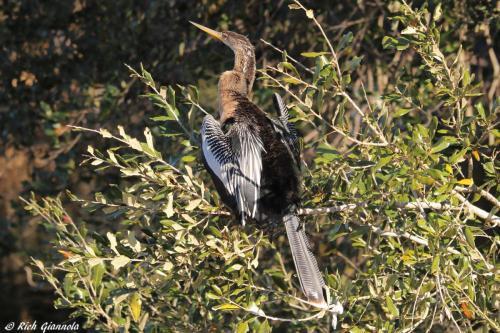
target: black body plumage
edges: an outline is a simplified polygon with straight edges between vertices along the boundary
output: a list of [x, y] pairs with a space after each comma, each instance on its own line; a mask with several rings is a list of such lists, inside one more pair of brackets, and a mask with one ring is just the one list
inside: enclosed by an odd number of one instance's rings
[[[239, 132], [259, 138], [263, 148], [261, 155], [262, 165], [259, 194], [258, 196], [256, 214], [250, 218], [260, 226], [265, 228], [269, 222], [280, 220], [283, 215], [294, 211], [299, 202], [300, 182], [300, 156], [295, 144], [288, 145], [293, 142], [292, 136], [283, 129], [288, 128], [269, 117], [246, 97], [235, 93], [233, 97], [237, 104], [233, 115], [225, 120], [220, 126], [225, 132], [214, 133], [216, 125], [212, 123], [216, 120], [207, 116], [204, 121], [210, 135], [218, 136], [217, 149], [214, 153], [221, 157], [221, 151], [227, 151], [230, 145], [236, 156], [241, 148], [239, 140]], [[237, 215], [242, 215], [234, 196], [230, 194], [217, 176], [211, 171], [212, 178], [217, 185], [217, 189], [226, 205]], [[208, 166], [205, 155], [204, 156], [204, 164]], [[226, 153], [225, 160], [229, 161]], [[282, 130], [281, 134], [277, 129]]]
[[213, 180], [222, 200], [245, 225], [248, 220], [263, 228], [284, 224], [302, 289], [310, 302], [321, 307], [326, 305], [323, 294], [325, 284], [309, 245], [304, 229], [294, 212], [299, 204], [300, 182], [300, 152], [297, 135], [293, 125], [289, 123], [288, 112], [280, 96], [275, 93], [274, 102], [279, 117], [274, 120], [248, 99], [255, 77], [255, 59], [253, 47], [247, 38], [233, 32], [220, 32], [195, 24], [199, 28], [228, 45], [235, 53], [234, 69], [223, 73], [219, 81], [219, 103], [220, 121], [209, 115], [204, 118], [201, 131], [203, 161]]

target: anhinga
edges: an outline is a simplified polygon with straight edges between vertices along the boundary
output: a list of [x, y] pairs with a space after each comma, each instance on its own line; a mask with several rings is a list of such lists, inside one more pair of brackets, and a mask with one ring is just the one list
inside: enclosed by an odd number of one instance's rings
[[299, 200], [300, 174], [300, 159], [297, 137], [293, 128], [288, 121], [288, 112], [279, 95], [275, 94], [275, 103], [279, 115], [278, 120], [271, 119], [258, 107], [249, 100], [248, 96], [251, 91], [255, 76], [255, 59], [254, 48], [247, 38], [231, 31], [219, 32], [191, 22], [194, 25], [216, 39], [221, 41], [233, 50], [235, 57], [234, 68], [221, 74], [218, 86], [218, 97], [220, 117], [219, 122], [209, 115], [204, 118], [201, 133], [204, 162], [224, 203], [240, 218], [244, 225], [247, 220], [256, 222], [261, 227], [271, 224], [284, 223], [301, 287], [309, 302], [321, 307], [326, 307], [323, 291], [325, 284], [309, 245], [305, 231], [295, 213]]

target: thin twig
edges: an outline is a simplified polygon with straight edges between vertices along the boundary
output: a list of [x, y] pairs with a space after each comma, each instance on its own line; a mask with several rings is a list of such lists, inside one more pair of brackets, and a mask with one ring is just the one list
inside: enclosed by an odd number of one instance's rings
[[[335, 64], [337, 71], [339, 79], [340, 78], [342, 77], [342, 73], [339, 64], [337, 55], [329, 39], [321, 25], [317, 20], [315, 16], [314, 15], [310, 16], [308, 14], [308, 17], [312, 19], [320, 31], [332, 54], [334, 62], [334, 66]], [[294, 0], [294, 1], [297, 5], [301, 7], [301, 9], [308, 13], [308, 11], [298, 0]]]
[[366, 115], [356, 103], [347, 93], [343, 91], [340, 94], [345, 97], [358, 113], [365, 121], [368, 126], [379, 138], [381, 142], [380, 146], [381, 145], [388, 145], [388, 142], [382, 132], [374, 126], [371, 123], [368, 119]]
[[260, 39], [263, 43], [269, 46], [278, 52], [282, 53], [280, 54], [285, 54], [286, 58], [290, 59], [291, 61], [300, 67], [304, 70], [312, 74], [315, 72], [308, 68], [297, 60], [292, 57], [287, 53], [284, 51], [278, 48], [269, 42], [263, 39]]

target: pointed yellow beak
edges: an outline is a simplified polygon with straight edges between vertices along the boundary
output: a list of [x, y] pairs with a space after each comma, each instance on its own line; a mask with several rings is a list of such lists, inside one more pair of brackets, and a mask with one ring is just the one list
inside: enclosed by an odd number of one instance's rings
[[203, 31], [212, 37], [220, 41], [222, 41], [222, 34], [219, 32], [211, 29], [204, 26], [191, 21], [188, 21], [196, 27]]

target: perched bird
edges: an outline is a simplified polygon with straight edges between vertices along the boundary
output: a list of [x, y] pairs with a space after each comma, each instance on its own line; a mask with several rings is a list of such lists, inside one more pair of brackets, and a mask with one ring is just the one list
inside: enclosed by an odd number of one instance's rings
[[275, 94], [274, 99], [279, 119], [272, 119], [247, 98], [255, 80], [255, 56], [253, 46], [246, 37], [231, 31], [219, 32], [192, 22], [195, 26], [228, 46], [233, 50], [235, 58], [233, 70], [222, 72], [218, 85], [219, 121], [209, 114], [204, 118], [201, 131], [202, 147], [204, 162], [223, 201], [244, 224], [248, 221], [256, 223], [261, 227], [284, 222], [293, 258], [302, 289], [309, 302], [321, 307], [326, 306], [323, 291], [325, 284], [309, 245], [305, 231], [295, 213], [299, 201], [300, 181], [300, 155], [297, 136], [295, 130], [288, 120], [288, 112], [279, 95]]

